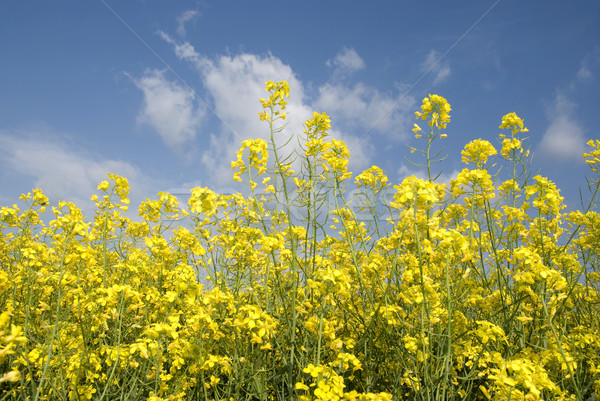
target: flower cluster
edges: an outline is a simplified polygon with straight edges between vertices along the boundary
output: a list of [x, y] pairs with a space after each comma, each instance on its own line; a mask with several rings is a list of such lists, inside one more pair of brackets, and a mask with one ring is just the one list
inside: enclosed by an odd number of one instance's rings
[[327, 136], [329, 131], [331, 127], [331, 121], [329, 117], [326, 113], [319, 114], [313, 111], [313, 118], [306, 121], [305, 125], [305, 129], [303, 132], [307, 135], [309, 139], [322, 139]]
[[524, 128], [524, 123], [522, 119], [515, 114], [517, 113], [510, 113], [503, 116], [501, 124], [499, 128], [503, 129], [507, 129], [511, 130], [511, 134], [514, 136], [518, 133], [530, 131], [525, 127]]
[[590, 165], [593, 172], [598, 172], [598, 164], [600, 164], [600, 140], [591, 140], [587, 142], [587, 145], [593, 148], [591, 152], [582, 154], [585, 159], [586, 157], [586, 164]]
[[286, 113], [282, 111], [285, 110], [287, 103], [286, 99], [289, 98], [289, 84], [285, 81], [279, 81], [275, 83], [271, 81], [268, 81], [265, 86], [266, 91], [270, 92], [270, 95], [268, 99], [261, 98], [260, 103], [265, 111], [259, 113], [260, 120], [264, 121], [268, 121], [274, 117], [278, 117], [284, 120], [286, 119]]
[[[415, 112], [416, 117], [426, 121], [429, 117], [428, 125], [431, 127], [435, 126], [437, 128], [445, 128], [450, 121], [450, 117], [449, 113], [451, 109], [450, 105], [444, 97], [435, 94], [433, 95], [430, 94], [429, 97], [424, 98], [422, 104], [420, 113], [419, 111]], [[420, 129], [415, 123], [415, 130], [420, 130]]]
[[474, 163], [477, 168], [482, 168], [487, 162], [490, 157], [497, 154], [496, 150], [490, 142], [481, 139], [477, 139], [467, 144], [461, 153], [462, 155], [462, 162], [467, 164]]
[[237, 153], [237, 160], [231, 162], [231, 169], [238, 169], [234, 173], [233, 179], [236, 181], [242, 182], [241, 174], [246, 171], [246, 166], [244, 161], [243, 152], [247, 148], [249, 153], [248, 159], [250, 166], [257, 170], [257, 175], [261, 175], [267, 170], [268, 152], [268, 147], [267, 142], [261, 139], [250, 139], [242, 142], [242, 146]]

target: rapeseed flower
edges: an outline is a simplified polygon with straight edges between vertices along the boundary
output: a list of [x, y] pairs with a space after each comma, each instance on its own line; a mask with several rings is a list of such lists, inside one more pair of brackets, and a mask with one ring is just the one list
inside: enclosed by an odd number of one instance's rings
[[[448, 122], [450, 122], [450, 117], [449, 113], [451, 109], [450, 105], [444, 97], [435, 94], [433, 95], [430, 94], [429, 97], [424, 98], [422, 104], [420, 113], [419, 111], [415, 112], [416, 117], [426, 121], [429, 117], [428, 125], [431, 127], [435, 126], [437, 129], [446, 128]], [[413, 129], [416, 133], [421, 130], [415, 123], [415, 128]]]
[[461, 153], [462, 157], [462, 162], [467, 164], [471, 163], [475, 164], [476, 168], [482, 168], [486, 164], [489, 157], [498, 154], [496, 150], [490, 142], [483, 140], [479, 139], [473, 141], [466, 145], [464, 149]]
[[524, 126], [523, 120], [514, 113], [510, 113], [503, 116], [501, 124], [498, 128], [505, 129], [510, 129], [513, 136], [518, 133], [522, 132], [526, 132], [530, 131]]

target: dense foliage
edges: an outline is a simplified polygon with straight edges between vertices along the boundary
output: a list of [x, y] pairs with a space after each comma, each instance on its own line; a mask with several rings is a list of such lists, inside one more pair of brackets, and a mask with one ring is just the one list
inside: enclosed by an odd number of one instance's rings
[[[235, 180], [248, 184], [248, 195], [220, 195], [206, 188], [194, 188], [184, 210], [174, 196], [163, 192], [139, 205], [139, 220], [126, 217], [129, 187], [125, 178], [112, 175], [98, 186], [95, 217], [89, 222], [73, 203], [60, 202], [47, 226], [41, 219], [49, 199], [37, 189], [21, 198], [25, 205], [0, 208], [0, 398], [14, 400], [381, 400], [584, 400], [600, 395], [600, 218], [594, 201], [599, 185], [600, 141], [590, 141], [590, 204], [581, 211], [565, 213], [562, 196], [550, 179], [529, 174], [524, 122], [512, 112], [502, 119], [498, 149], [486, 140], [473, 140], [461, 152], [466, 166], [449, 185], [437, 182], [433, 170], [440, 153], [434, 152], [450, 119], [450, 106], [442, 96], [429, 95], [416, 117], [427, 124], [425, 132], [415, 123], [415, 136], [426, 142], [422, 149], [410, 149], [424, 157], [428, 178], [409, 177], [394, 187], [376, 165], [354, 177], [347, 169], [349, 153], [344, 143], [329, 137], [330, 121], [326, 114], [314, 114], [299, 137], [302, 149], [284, 156], [277, 136], [284, 127], [288, 83], [267, 83], [261, 118], [270, 128], [270, 140], [246, 140], [232, 165]], [[345, 198], [351, 185], [355, 190], [354, 203]]]

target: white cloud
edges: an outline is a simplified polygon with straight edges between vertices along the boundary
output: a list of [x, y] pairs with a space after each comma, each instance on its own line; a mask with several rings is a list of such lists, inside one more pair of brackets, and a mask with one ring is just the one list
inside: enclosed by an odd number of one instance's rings
[[595, 73], [600, 69], [600, 49], [595, 49], [587, 54], [581, 61], [579, 68], [569, 84], [568, 89], [570, 91], [575, 91], [582, 87], [586, 87], [597, 78]]
[[439, 52], [433, 49], [427, 54], [425, 61], [421, 65], [421, 70], [426, 73], [431, 72], [435, 75], [433, 82], [433, 86], [444, 81], [450, 76], [451, 70], [448, 64], [441, 61], [440, 58]]
[[329, 67], [334, 69], [334, 74], [339, 74], [346, 75], [365, 68], [365, 62], [358, 54], [354, 49], [350, 48], [343, 48], [334, 58], [327, 61], [326, 64]]
[[165, 41], [173, 46], [177, 57], [183, 60], [189, 61], [198, 68], [205, 62], [209, 60], [202, 57], [197, 53], [192, 45], [188, 42], [179, 43], [166, 33], [162, 31], [157, 31], [158, 35]]
[[361, 134], [369, 134], [371, 130], [379, 134], [385, 135], [388, 139], [397, 140], [403, 140], [407, 138], [414, 116], [412, 112], [415, 106], [415, 97], [401, 95], [397, 97], [383, 93], [374, 88], [361, 83], [355, 84], [352, 88], [345, 85], [326, 83], [319, 88], [319, 97], [316, 102], [317, 106], [335, 118], [334, 122], [342, 127], [357, 126], [362, 130]]
[[302, 84], [295, 75], [290, 66], [286, 65], [279, 59], [270, 55], [263, 57], [251, 54], [240, 54], [235, 56], [222, 56], [206, 64], [202, 69], [202, 75], [205, 87], [213, 99], [215, 111], [220, 118], [226, 120], [239, 136], [244, 136], [244, 130], [251, 130], [256, 135], [263, 131], [265, 124], [258, 119], [258, 113], [261, 109], [259, 99], [268, 95], [264, 90], [265, 82], [270, 80], [274, 81], [287, 80], [290, 86], [291, 97], [288, 101], [289, 125], [300, 124], [310, 111], [303, 103], [304, 95]]
[[587, 54], [582, 60], [580, 64], [580, 68], [575, 76], [575, 80], [582, 81], [583, 83], [587, 83], [592, 80], [596, 78], [595, 73], [599, 71], [600, 67], [600, 48], [597, 48]]
[[[268, 96], [264, 89], [265, 82], [285, 80], [289, 83], [291, 93], [286, 110], [288, 116], [286, 130], [278, 135], [278, 143], [283, 144], [294, 134], [302, 132], [302, 124], [310, 115], [311, 111], [303, 102], [303, 87], [290, 67], [271, 55], [263, 57], [251, 54], [240, 54], [235, 56], [223, 56], [202, 63], [199, 70], [205, 87], [213, 102], [215, 113], [224, 124], [224, 129], [211, 136], [209, 149], [204, 152], [202, 159], [207, 167], [213, 170], [220, 183], [224, 184], [231, 181], [231, 170], [229, 165], [242, 141], [249, 138], [262, 138], [269, 141], [270, 135], [268, 124], [259, 120], [258, 113], [262, 110], [259, 99]], [[293, 151], [295, 141], [281, 151], [285, 153]]]
[[[161, 37], [173, 46], [176, 54], [180, 59], [189, 62], [196, 68], [200, 75], [214, 114], [222, 121], [222, 129], [203, 138], [208, 148], [201, 156], [202, 162], [209, 172], [215, 186], [225, 186], [231, 183], [232, 172], [230, 166], [230, 162], [241, 145], [241, 141], [250, 138], [262, 138], [269, 141], [270, 135], [267, 123], [259, 121], [258, 114], [262, 110], [259, 99], [267, 96], [264, 87], [266, 81], [274, 81], [287, 80], [290, 87], [290, 97], [286, 108], [287, 116], [285, 130], [277, 135], [277, 144], [286, 143], [291, 137], [302, 133], [304, 121], [311, 116], [314, 109], [306, 98], [304, 92], [304, 86], [289, 65], [283, 63], [280, 59], [269, 54], [263, 56], [244, 53], [233, 56], [222, 56], [211, 59], [197, 53], [193, 46], [187, 42], [182, 44], [178, 43], [165, 33], [160, 33]], [[349, 168], [360, 168], [366, 164], [369, 143], [365, 140], [360, 147], [353, 149]], [[358, 138], [338, 129], [332, 129], [332, 136], [345, 141], [349, 145], [358, 142]], [[284, 154], [290, 154], [297, 146], [298, 140], [294, 138], [280, 151]]]
[[185, 26], [185, 24], [200, 15], [200, 13], [196, 10], [188, 10], [184, 12], [177, 18], [178, 27], [177, 25], [177, 32], [181, 37], [185, 37], [186, 33]]
[[14, 131], [9, 132], [3, 131], [0, 135], [0, 158], [4, 173], [8, 172], [12, 175], [30, 179], [32, 187], [24, 190], [29, 191], [34, 188], [41, 188], [53, 204], [60, 200], [72, 201], [86, 213], [90, 213], [93, 208], [93, 204], [90, 200], [91, 195], [97, 193], [96, 186], [102, 181], [108, 179], [107, 172], [120, 175], [128, 178], [132, 190], [130, 195], [133, 205], [140, 200], [147, 196], [151, 181], [133, 165], [125, 161], [119, 160], [104, 159], [90, 154], [85, 150], [69, 144], [71, 138], [46, 132]]
[[546, 130], [538, 147], [536, 154], [544, 158], [552, 158], [559, 161], [583, 161], [582, 155], [585, 151], [585, 137], [583, 129], [573, 117], [573, 112], [575, 105], [565, 97], [565, 95], [559, 93], [556, 97], [554, 104], [548, 110], [548, 114], [550, 118], [550, 125]]
[[594, 77], [592, 73], [586, 64], [582, 62], [580, 68], [576, 74], [577, 79], [586, 81], [592, 79]]
[[148, 124], [154, 128], [168, 147], [177, 152], [181, 152], [186, 144], [190, 143], [196, 138], [198, 128], [202, 125], [204, 110], [195, 103], [195, 97], [193, 93], [185, 88], [166, 79], [163, 71], [149, 70], [140, 78], [134, 80], [135, 84], [144, 93], [144, 105], [138, 116], [140, 122]]

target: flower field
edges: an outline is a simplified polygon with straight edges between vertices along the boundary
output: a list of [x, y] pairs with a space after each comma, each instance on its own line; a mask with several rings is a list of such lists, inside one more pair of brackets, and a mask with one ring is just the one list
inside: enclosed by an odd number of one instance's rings
[[[166, 192], [139, 204], [139, 219], [127, 218], [129, 185], [126, 178], [110, 174], [92, 198], [96, 214], [87, 219], [76, 205], [64, 201], [47, 211], [48, 199], [39, 189], [21, 197], [21, 205], [0, 207], [0, 400], [590, 400], [600, 396], [600, 218], [595, 200], [600, 186], [600, 141], [589, 141], [590, 151], [583, 155], [591, 168], [588, 181], [590, 203], [580, 211], [566, 212], [561, 193], [549, 179], [529, 173], [530, 158], [523, 121], [513, 112], [502, 117], [497, 146], [481, 139], [468, 143], [462, 152], [463, 170], [448, 185], [436, 181], [436, 166], [452, 109], [445, 98], [434, 94], [424, 99], [413, 131], [424, 146], [410, 150], [427, 172], [427, 178], [410, 177], [394, 186], [376, 165], [356, 175], [348, 171], [349, 152], [344, 143], [329, 137], [329, 116], [315, 112], [298, 138], [301, 146], [294, 154], [283, 154], [278, 136], [285, 126], [288, 83], [268, 81], [260, 115], [271, 138], [244, 141], [232, 165], [233, 179], [248, 186], [247, 194], [220, 195], [207, 188], [193, 188], [187, 206]], [[357, 191], [352, 203], [345, 197], [351, 187]]]

